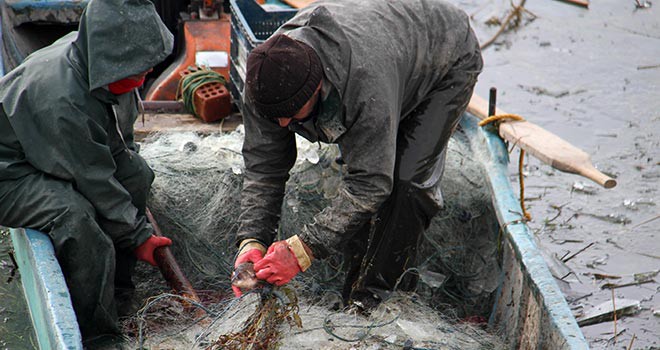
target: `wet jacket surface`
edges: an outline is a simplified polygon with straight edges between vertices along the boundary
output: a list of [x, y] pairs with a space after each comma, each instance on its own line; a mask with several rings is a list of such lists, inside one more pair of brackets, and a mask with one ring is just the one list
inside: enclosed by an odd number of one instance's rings
[[118, 247], [132, 250], [152, 234], [152, 229], [143, 216], [139, 216], [128, 192], [114, 176], [118, 169], [115, 160], [125, 152], [137, 150], [133, 140], [133, 124], [138, 115], [135, 92], [115, 96], [106, 89], [107, 84], [145, 71], [162, 61], [172, 50], [173, 38], [147, 0], [109, 0], [105, 1], [91, 1], [81, 19], [79, 31], [70, 33], [53, 44], [32, 54], [20, 65], [0, 80], [0, 101], [2, 108], [0, 119], [0, 180], [17, 179], [29, 174], [41, 172], [58, 179], [69, 182], [93, 205], [98, 216], [111, 223], [116, 230], [108, 233]]
[[[299, 234], [318, 258], [336, 249], [369, 220], [391, 193], [396, 176], [395, 172], [397, 136], [400, 122], [441, 85], [443, 78], [463, 57], [473, 56], [478, 48], [467, 43], [471, 32], [467, 15], [456, 7], [442, 1], [427, 0], [373, 1], [321, 0], [302, 10], [278, 31], [313, 47], [322, 61], [326, 80], [331, 84], [330, 93], [323, 101], [314, 122], [319, 141], [338, 144], [346, 167], [339, 194], [328, 207], [316, 216], [314, 224], [305, 226], [302, 232], [284, 233], [288, 235]], [[259, 117], [250, 107], [250, 100], [245, 98], [244, 118], [246, 134], [243, 150], [247, 170], [243, 189], [241, 223], [237, 239], [256, 238], [268, 244], [273, 240], [279, 218], [285, 183], [297, 155], [293, 127], [282, 128], [274, 121]]]

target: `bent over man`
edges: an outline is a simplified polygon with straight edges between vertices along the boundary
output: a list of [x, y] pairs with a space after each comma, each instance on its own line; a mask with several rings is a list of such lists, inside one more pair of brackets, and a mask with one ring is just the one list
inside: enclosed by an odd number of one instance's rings
[[21, 64], [0, 80], [0, 226], [33, 228], [49, 235], [70, 291], [73, 305], [84, 340], [101, 334], [118, 333], [115, 291], [130, 291], [134, 288], [131, 278], [136, 258], [154, 264], [153, 252], [156, 247], [171, 244], [170, 239], [152, 236], [153, 230], [145, 216], [146, 199], [155, 174], [138, 154], [133, 138], [133, 124], [137, 117], [137, 90], [152, 67], [167, 57], [172, 50], [173, 38], [148, 0], [90, 0], [82, 16], [78, 30], [65, 36], [49, 46], [33, 53]]
[[[313, 259], [343, 253], [348, 267], [343, 297], [348, 300], [379, 296], [392, 289], [407, 269], [416, 266], [417, 250], [421, 235], [442, 205], [439, 184], [443, 171], [447, 143], [468, 103], [482, 65], [478, 42], [463, 11], [441, 0], [400, 0], [378, 1], [320, 0], [302, 10], [265, 42], [250, 53], [247, 64], [244, 110], [245, 137], [243, 152], [246, 168], [238, 240], [239, 252], [234, 266], [253, 261], [257, 277], [277, 285], [286, 283], [312, 263]], [[278, 224], [285, 183], [296, 158], [295, 132], [313, 142], [336, 143], [339, 147], [346, 168], [338, 196], [307, 225], [286, 240], [272, 243]], [[416, 283], [415, 274], [405, 274], [398, 289], [412, 290]]]

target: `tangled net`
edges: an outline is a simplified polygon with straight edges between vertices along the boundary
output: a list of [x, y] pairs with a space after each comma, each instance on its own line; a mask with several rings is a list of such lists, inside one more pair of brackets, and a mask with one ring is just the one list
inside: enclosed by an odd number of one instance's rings
[[[481, 325], [457, 322], [467, 316], [488, 316], [492, 303], [492, 295], [498, 284], [497, 241], [498, 225], [491, 207], [487, 184], [483, 181], [482, 170], [465, 135], [458, 131], [450, 142], [442, 189], [446, 205], [433, 220], [421, 246], [419, 266], [408, 272], [420, 274], [416, 293], [395, 293], [368, 315], [348, 310], [342, 302], [340, 293], [343, 280], [341, 257], [317, 261], [304, 273], [298, 275], [285, 289], [259, 290], [236, 300], [231, 293], [229, 279], [236, 249], [233, 243], [238, 224], [243, 167], [241, 149], [244, 130], [240, 127], [232, 133], [204, 136], [188, 133], [154, 135], [143, 142], [141, 153], [156, 173], [149, 205], [163, 232], [173, 240], [173, 251], [181, 267], [199, 294], [201, 301], [181, 304], [181, 297], [171, 294], [157, 272], [148, 266], [140, 265], [136, 278], [139, 295], [145, 301], [140, 310], [122, 320], [127, 342], [140, 347], [223, 349], [318, 348], [344, 348], [348, 345], [359, 348], [377, 344], [382, 347], [439, 348], [475, 349], [503, 347], [498, 338], [483, 331]], [[283, 203], [278, 240], [294, 234], [328, 204], [336, 193], [343, 168], [335, 162], [339, 152], [335, 145], [318, 146], [298, 137], [298, 159], [291, 173]]]

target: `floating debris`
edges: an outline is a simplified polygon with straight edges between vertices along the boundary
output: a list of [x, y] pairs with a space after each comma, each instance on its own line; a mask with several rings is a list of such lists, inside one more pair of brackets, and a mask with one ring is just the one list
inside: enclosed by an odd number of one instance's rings
[[643, 282], [652, 280], [660, 273], [660, 269], [655, 271], [648, 272], [642, 273], [637, 273], [633, 275], [635, 281], [638, 282]]
[[[526, 91], [530, 92], [536, 95], [541, 95], [550, 96], [556, 98], [561, 98], [569, 95], [572, 93], [568, 90], [552, 91], [542, 87], [534, 86], [526, 86], [519, 84], [518, 86], [522, 89]], [[575, 93], [583, 92], [585, 91], [578, 91]]]
[[597, 280], [612, 279], [619, 279], [623, 278], [621, 276], [605, 274], [597, 273], [592, 273], [594, 274], [590, 274]]
[[556, 278], [560, 280], [566, 276], [572, 273], [572, 270], [562, 261], [556, 255], [551, 253], [542, 243], [539, 239], [535, 239], [540, 249], [541, 254], [548, 265], [552, 275]]
[[553, 243], [555, 244], [562, 245], [568, 243], [583, 243], [584, 241], [585, 240], [579, 239], [575, 239], [561, 238], [557, 238], [551, 237]]
[[640, 199], [634, 200], [627, 199], [623, 201], [623, 206], [628, 209], [638, 211], [640, 206], [654, 206], [656, 205], [652, 198], [641, 198]]
[[490, 26], [500, 26], [502, 25], [502, 21], [496, 16], [493, 16], [488, 19], [488, 20], [484, 22], [485, 25]]
[[638, 65], [637, 70], [652, 69], [656, 68], [660, 68], [660, 64], [656, 64], [658, 65], [653, 65], [639, 66]]
[[[512, 4], [511, 3], [512, 9], [503, 21], [501, 21], [501, 25], [499, 29], [495, 35], [481, 44], [480, 47], [483, 51], [489, 46], [494, 43], [499, 36], [501, 34], [512, 28], [514, 29], [519, 27], [521, 23], [523, 18], [523, 14], [525, 13], [531, 16], [530, 22], [534, 20], [537, 16], [528, 10], [524, 6], [526, 0], [521, 0], [517, 6]], [[487, 24], [492, 25], [497, 23], [491, 18]]]
[[637, 254], [647, 257], [655, 259], [660, 260], [660, 256], [646, 253], [642, 252], [637, 252]]
[[611, 223], [618, 224], [622, 224], [624, 225], [629, 224], [633, 221], [626, 216], [622, 214], [616, 214], [600, 215], [588, 213], [582, 213], [582, 215], [590, 216], [591, 217], [604, 221]]
[[600, 258], [594, 259], [590, 262], [586, 264], [587, 267], [592, 268], [596, 268], [596, 266], [601, 265], [605, 265], [607, 262], [609, 258], [609, 254], [604, 254], [606, 255]]
[[660, 171], [648, 171], [641, 174], [642, 178], [647, 179], [655, 179], [660, 178]]
[[621, 284], [609, 283], [605, 284], [600, 288], [603, 289], [614, 289], [632, 286], [640, 285], [642, 284], [656, 282], [652, 279], [648, 279], [650, 280], [645, 280], [626, 283]]
[[[611, 300], [598, 305], [586, 313], [584, 317], [578, 320], [578, 325], [581, 327], [614, 320], [615, 312], [617, 319], [623, 316], [631, 315], [637, 312], [640, 308], [640, 301], [631, 299], [616, 298], [614, 304]], [[614, 305], [616, 305], [616, 310], [614, 309]]]
[[597, 193], [598, 189], [594, 186], [580, 182], [576, 182], [572, 184], [571, 192], [577, 192], [584, 193], [589, 195], [593, 195]]
[[593, 242], [589, 244], [575, 253], [567, 257], [561, 259], [565, 263], [567, 262], [579, 254], [583, 252], [595, 244], [595, 242]]

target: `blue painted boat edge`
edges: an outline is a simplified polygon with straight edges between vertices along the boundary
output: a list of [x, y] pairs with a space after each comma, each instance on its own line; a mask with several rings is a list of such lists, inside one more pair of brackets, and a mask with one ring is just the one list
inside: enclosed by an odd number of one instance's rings
[[40, 349], [59, 350], [83, 350], [82, 340], [74, 311], [70, 300], [70, 296], [60, 267], [55, 256], [52, 244], [47, 235], [31, 229], [11, 229], [11, 237], [21, 277], [23, 288]]
[[5, 3], [10, 7], [15, 10], [21, 10], [29, 8], [32, 9], [54, 9], [77, 8], [84, 9], [89, 1], [87, 0], [41, 0], [37, 1], [33, 0], [4, 0]]
[[490, 159], [484, 159], [485, 170], [493, 189], [492, 194], [496, 211], [506, 237], [510, 241], [528, 276], [531, 280], [531, 286], [540, 297], [549, 315], [551, 324], [566, 342], [566, 348], [576, 350], [588, 349], [589, 347], [565, 299], [534, 241], [528, 226], [520, 221], [522, 212], [519, 201], [515, 195], [508, 177], [508, 154], [506, 146], [500, 137], [496, 133], [477, 126], [478, 118], [468, 114], [462, 119], [467, 133], [479, 133], [485, 140], [485, 144], [491, 157]]

